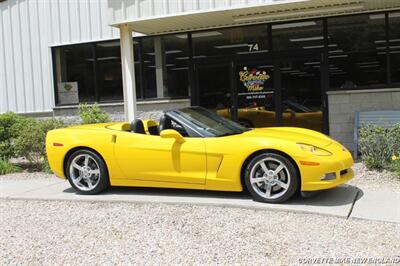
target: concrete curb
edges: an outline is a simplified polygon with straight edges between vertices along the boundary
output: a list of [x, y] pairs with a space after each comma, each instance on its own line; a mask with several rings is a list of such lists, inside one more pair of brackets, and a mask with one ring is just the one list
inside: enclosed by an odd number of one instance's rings
[[[400, 203], [400, 193], [389, 194], [385, 192], [386, 197], [382, 197], [379, 193], [363, 191], [354, 186], [344, 185], [334, 189], [321, 192], [308, 198], [301, 198], [289, 201], [284, 204], [270, 204], [255, 202], [247, 194], [220, 192], [146, 188], [114, 188], [109, 191], [99, 195], [80, 195], [75, 193], [66, 181], [49, 179], [50, 180], [7, 180], [0, 183], [0, 200], [30, 200], [63, 201], [132, 203], [141, 204], [156, 203], [176, 205], [190, 205], [261, 210], [267, 210], [285, 212], [293, 212], [331, 216], [347, 219], [355, 219], [381, 221], [395, 223], [400, 223], [400, 213], [392, 210]], [[381, 206], [388, 206], [386, 209]], [[371, 201], [376, 203], [374, 206]]]

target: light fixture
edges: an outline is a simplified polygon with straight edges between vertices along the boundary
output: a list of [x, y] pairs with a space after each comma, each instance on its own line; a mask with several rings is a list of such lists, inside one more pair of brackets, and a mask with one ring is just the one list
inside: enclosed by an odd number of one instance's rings
[[[369, 18], [370, 20], [383, 19], [385, 18], [385, 15], [383, 14], [373, 14], [369, 16]], [[389, 13], [389, 18], [391, 18], [400, 17], [400, 13], [398, 12], [394, 13]]]
[[288, 39], [292, 42], [298, 42], [309, 41], [322, 40], [325, 38], [322, 36], [315, 36], [313, 37], [308, 37], [300, 38], [292, 39]]
[[235, 53], [237, 54], [247, 54], [262, 53], [266, 53], [270, 50], [256, 50], [254, 51], [250, 51], [240, 52]]
[[289, 23], [274, 25], [272, 25], [272, 29], [283, 29], [299, 27], [312, 26], [316, 25], [316, 22], [312, 21], [307, 21], [307, 22]]
[[303, 49], [313, 49], [322, 48], [325, 46], [323, 45], [315, 45], [313, 46], [303, 46]]
[[298, 71], [300, 72], [296, 72], [288, 73], [291, 75], [301, 75], [308, 74], [308, 72], [302, 72]]
[[179, 70], [186, 70], [189, 68], [187, 67], [179, 67], [175, 68], [171, 68], [170, 70], [178, 71]]
[[[163, 53], [168, 54], [173, 54], [180, 53], [183, 51], [181, 50], [169, 50], [171, 51], [166, 51]], [[156, 52], [151, 52], [153, 53], [145, 53], [148, 55], [153, 55], [154, 57], [155, 53]]]
[[318, 61], [314, 61], [316, 62], [305, 62], [304, 65], [316, 65], [321, 63]]
[[[206, 58], [209, 56], [201, 55], [197, 55], [199, 56], [192, 56], [193, 59]], [[186, 60], [190, 58], [186, 56], [184, 57], [177, 57], [174, 59], [181, 60]]]
[[221, 49], [237, 48], [240, 47], [248, 47], [248, 43], [241, 43], [239, 44], [234, 44], [224, 45], [220, 45], [214, 46], [214, 48]]
[[344, 55], [331, 55], [327, 57], [329, 58], [341, 58], [348, 57], [348, 55], [346, 54], [342, 54]]
[[[376, 40], [373, 42], [377, 44], [381, 43], [385, 43], [387, 41], [385, 40]], [[389, 40], [389, 42], [399, 42], [400, 40], [400, 39], [393, 39]]]
[[329, 53], [338, 53], [345, 52], [341, 49], [336, 49], [338, 50], [331, 50], [327, 52]]
[[[322, 48], [325, 46], [323, 45], [313, 45], [311, 46], [303, 46], [303, 49], [311, 49]], [[328, 47], [333, 48], [333, 47], [337, 47], [339, 45], [335, 44], [329, 44]]]
[[381, 62], [377, 61], [370, 61], [366, 62], [357, 62], [358, 65], [367, 65], [374, 64], [378, 64]]
[[363, 68], [373, 68], [380, 67], [380, 65], [378, 64], [374, 64], [376, 65], [361, 65], [358, 67]]
[[[175, 64], [167, 64], [164, 66], [168, 67], [175, 66]], [[154, 68], [157, 66], [154, 65], [151, 65], [149, 66], [146, 67]]]
[[298, 70], [288, 70], [286, 71], [282, 71], [280, 72], [286, 74], [291, 73], [299, 73], [302, 71]]
[[[400, 53], [400, 51], [391, 51], [388, 53], [392, 54], [396, 54]], [[378, 52], [377, 54], [381, 55], [385, 55], [387, 53], [385, 52]]]
[[271, 65], [262, 65], [258, 66], [258, 68], [272, 68], [275, 66]]
[[[400, 48], [400, 45], [395, 45], [397, 46], [389, 46], [390, 49], [396, 49]], [[379, 46], [381, 47], [376, 47], [377, 50], [383, 50], [387, 48], [384, 46]]]
[[[98, 56], [97, 61], [102, 61], [111, 60], [120, 59], [120, 57], [111, 56], [109, 57], [99, 57]], [[94, 61], [94, 59], [92, 58], [88, 58], [90, 59], [85, 59], [85, 61]]]

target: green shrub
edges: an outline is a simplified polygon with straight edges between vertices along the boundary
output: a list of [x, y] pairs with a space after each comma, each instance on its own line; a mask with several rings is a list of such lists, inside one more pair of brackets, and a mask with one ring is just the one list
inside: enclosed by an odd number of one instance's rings
[[388, 142], [389, 148], [393, 156], [394, 155], [400, 155], [400, 124], [398, 124], [388, 130]]
[[380, 170], [389, 166], [390, 166], [392, 156], [399, 153], [400, 145], [400, 125], [396, 125], [394, 128], [386, 129], [380, 126], [368, 125], [360, 129], [360, 135], [359, 144], [360, 150], [362, 154], [362, 159], [366, 165], [370, 169], [376, 169]]
[[84, 104], [80, 104], [78, 110], [79, 115], [82, 121], [82, 124], [89, 124], [102, 123], [109, 122], [110, 118], [108, 114], [104, 111], [100, 109], [100, 107], [96, 104], [90, 105]]
[[0, 158], [8, 159], [13, 157], [15, 156], [15, 152], [13, 144], [13, 140], [16, 136], [15, 134], [16, 132], [12, 129], [15, 124], [20, 123], [26, 119], [25, 117], [16, 114], [11, 112], [6, 112], [8, 113], [1, 114], [0, 117]]
[[392, 162], [390, 170], [394, 172], [399, 178], [400, 176], [400, 156], [393, 156], [392, 158]]
[[0, 158], [0, 175], [4, 175], [9, 173], [20, 172], [21, 170], [20, 168], [12, 164], [7, 160], [9, 159]]
[[23, 123], [16, 123], [13, 127], [16, 137], [13, 142], [15, 149], [15, 154], [18, 156], [25, 157], [32, 165], [36, 166], [38, 170], [45, 170], [47, 163], [46, 153], [45, 148], [45, 140], [47, 132], [50, 130], [62, 127], [64, 125], [62, 121], [56, 119], [40, 120], [36, 120], [31, 118], [27, 118]]

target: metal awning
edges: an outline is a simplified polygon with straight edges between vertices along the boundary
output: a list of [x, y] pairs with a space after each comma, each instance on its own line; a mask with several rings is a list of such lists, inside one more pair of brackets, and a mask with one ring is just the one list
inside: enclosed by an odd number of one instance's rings
[[142, 18], [121, 20], [111, 22], [111, 25], [118, 27], [122, 24], [127, 25], [134, 31], [148, 35], [153, 35], [207, 29], [239, 25], [243, 25], [281, 21], [288, 21], [309, 18], [313, 18], [346, 14], [362, 13], [376, 11], [392, 10], [400, 8], [400, 0], [328, 0], [274, 0], [262, 4], [248, 5], [243, 6], [199, 11], [175, 13], [158, 16], [147, 16]]

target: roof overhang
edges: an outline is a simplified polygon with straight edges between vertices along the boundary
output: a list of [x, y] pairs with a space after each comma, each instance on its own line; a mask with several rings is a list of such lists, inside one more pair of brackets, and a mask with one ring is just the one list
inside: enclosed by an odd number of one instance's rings
[[200, 11], [171, 14], [167, 15], [112, 22], [111, 25], [118, 27], [122, 24], [128, 24], [134, 32], [138, 32], [148, 35], [154, 35], [217, 28], [240, 25], [245, 25], [270, 22], [285, 21], [349, 14], [383, 11], [400, 9], [400, 0], [387, 0], [381, 1], [369, 0], [291, 0], [282, 2], [278, 0], [256, 5], [249, 5], [232, 8], [213, 9], [199, 12]]

